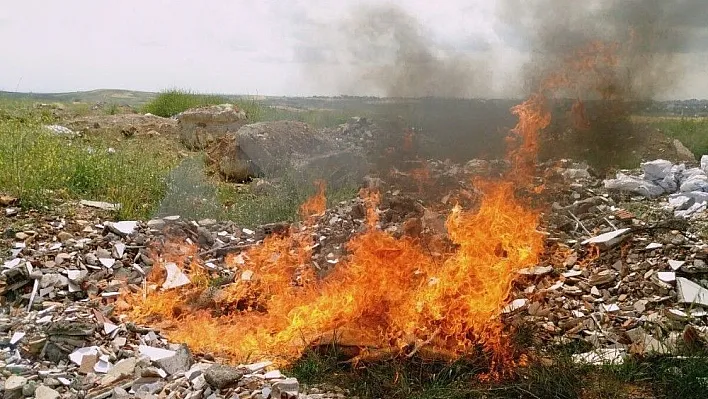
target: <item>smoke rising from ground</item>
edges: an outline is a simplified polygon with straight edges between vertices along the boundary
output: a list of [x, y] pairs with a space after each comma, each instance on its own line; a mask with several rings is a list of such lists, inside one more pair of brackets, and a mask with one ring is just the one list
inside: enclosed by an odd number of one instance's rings
[[[593, 71], [604, 81], [596, 82], [596, 87], [587, 89], [601, 90], [606, 94], [610, 89], [612, 99], [649, 99], [670, 89], [679, 80], [683, 67], [677, 56], [692, 47], [701, 23], [696, 19], [696, 15], [708, 15], [708, 2], [700, 0], [613, 0], [569, 2], [564, 0], [539, 0], [533, 1], [503, 0], [499, 5], [500, 22], [514, 31], [517, 36], [524, 38], [527, 49], [531, 51], [531, 61], [523, 69], [529, 89], [536, 89], [540, 80], [575, 52], [593, 42], [615, 43], [618, 65], [603, 71]], [[576, 94], [592, 95], [588, 92]]]
[[376, 92], [388, 97], [432, 97], [461, 98], [482, 97], [491, 91], [491, 65], [487, 59], [444, 49], [434, 43], [426, 33], [422, 24], [402, 9], [391, 5], [359, 6], [342, 21], [324, 29], [322, 37], [329, 41], [327, 46], [329, 61], [346, 67], [335, 71], [332, 77], [331, 65], [320, 67], [311, 67], [306, 71], [308, 78], [320, 81], [324, 75], [330, 75], [329, 83], [337, 85], [339, 90], [347, 93]]
[[480, 37], [472, 37], [473, 48], [462, 49], [440, 43], [426, 26], [402, 8], [393, 4], [377, 5], [359, 5], [351, 8], [341, 20], [321, 24], [312, 36], [313, 46], [300, 53], [299, 61], [304, 61], [306, 78], [321, 89], [348, 94], [376, 93], [381, 96], [398, 97], [417, 97], [490, 98], [502, 92], [506, 95], [524, 96], [536, 89], [540, 77], [574, 51], [592, 41], [617, 42], [620, 64], [612, 71], [605, 71], [605, 78], [611, 78], [616, 97], [628, 99], [650, 98], [670, 90], [680, 79], [684, 65], [681, 56], [691, 51], [705, 51], [708, 47], [708, 37], [702, 16], [708, 15], [708, 2], [701, 0], [597, 0], [578, 1], [557, 0], [498, 0], [495, 18], [500, 41], [492, 43]]

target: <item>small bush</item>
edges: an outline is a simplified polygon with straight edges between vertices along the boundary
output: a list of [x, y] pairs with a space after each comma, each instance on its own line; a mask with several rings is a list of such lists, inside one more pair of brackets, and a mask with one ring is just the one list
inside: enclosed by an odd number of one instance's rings
[[191, 108], [228, 103], [228, 99], [220, 96], [212, 95], [196, 94], [188, 91], [178, 90], [169, 90], [161, 93], [153, 100], [144, 106], [143, 111], [155, 115], [165, 117], [171, 117]]

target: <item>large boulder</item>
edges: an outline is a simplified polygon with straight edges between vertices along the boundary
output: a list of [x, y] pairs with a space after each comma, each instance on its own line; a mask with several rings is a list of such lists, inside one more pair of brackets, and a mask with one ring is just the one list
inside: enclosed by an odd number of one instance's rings
[[305, 123], [293, 121], [273, 121], [245, 125], [236, 132], [224, 136], [207, 152], [208, 160], [224, 179], [230, 181], [245, 181], [254, 177], [279, 177], [287, 174], [296, 176], [307, 180], [324, 179], [331, 185], [338, 185], [363, 176], [367, 170], [367, 163], [359, 148], [337, 140], [312, 128]]
[[223, 104], [189, 109], [177, 115], [178, 124], [181, 142], [188, 148], [192, 150], [200, 150], [205, 148], [223, 136], [231, 132], [236, 132], [239, 128], [247, 123], [246, 113], [235, 105], [229, 104]]

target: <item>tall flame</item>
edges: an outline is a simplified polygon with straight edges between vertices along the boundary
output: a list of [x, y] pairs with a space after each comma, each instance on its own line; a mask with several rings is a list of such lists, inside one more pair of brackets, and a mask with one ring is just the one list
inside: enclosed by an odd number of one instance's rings
[[[379, 193], [361, 192], [367, 202], [367, 231], [353, 237], [347, 245], [350, 255], [339, 263], [333, 272], [323, 279], [315, 279], [311, 266], [313, 222], [284, 236], [271, 237], [241, 254], [227, 258], [227, 264], [235, 273], [236, 281], [213, 291], [202, 283], [164, 292], [156, 286], [145, 296], [127, 296], [128, 314], [134, 321], [154, 323], [165, 330], [171, 339], [189, 344], [194, 350], [214, 352], [238, 361], [266, 358], [289, 362], [301, 355], [309, 345], [338, 333], [338, 339], [370, 350], [388, 350], [410, 354], [425, 350], [456, 358], [480, 349], [492, 354], [491, 376], [498, 376], [511, 370], [517, 362], [509, 344], [500, 315], [508, 299], [516, 271], [537, 263], [544, 246], [543, 235], [538, 231], [539, 213], [515, 197], [515, 189], [529, 185], [534, 177], [540, 132], [551, 123], [551, 114], [546, 105], [546, 92], [562, 88], [573, 88], [577, 79], [572, 74], [590, 70], [601, 74], [596, 61], [612, 62], [613, 47], [593, 43], [590, 48], [569, 59], [564, 68], [545, 79], [539, 91], [511, 110], [520, 120], [510, 136], [507, 158], [512, 168], [502, 181], [475, 181], [484, 194], [478, 209], [472, 213], [455, 206], [447, 220], [448, 236], [458, 248], [452, 253], [436, 257], [412, 237], [395, 238], [376, 228]], [[324, 183], [320, 182], [318, 193], [301, 207], [303, 217], [310, 218], [323, 213], [325, 208]], [[207, 295], [209, 306], [196, 306], [190, 299]], [[202, 273], [200, 267], [191, 267], [190, 276]], [[408, 147], [413, 135], [409, 131], [405, 142]], [[428, 179], [427, 173], [416, 178]]]

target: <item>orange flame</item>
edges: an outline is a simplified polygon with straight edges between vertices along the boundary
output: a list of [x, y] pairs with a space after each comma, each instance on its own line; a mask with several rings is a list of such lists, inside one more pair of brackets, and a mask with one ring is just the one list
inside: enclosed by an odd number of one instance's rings
[[[227, 264], [236, 276], [233, 282], [212, 290], [205, 284], [201, 267], [188, 267], [193, 285], [167, 291], [154, 287], [144, 296], [129, 295], [126, 300], [129, 304], [128, 314], [134, 321], [156, 323], [173, 340], [187, 343], [193, 350], [217, 353], [236, 361], [250, 361], [266, 358], [286, 363], [299, 357], [308, 346], [339, 332], [340, 338], [371, 350], [393, 350], [411, 355], [423, 347], [453, 357], [464, 356], [479, 348], [492, 354], [491, 377], [499, 376], [524, 363], [523, 358], [515, 359], [501, 320], [501, 311], [507, 302], [517, 270], [538, 263], [544, 244], [543, 236], [537, 229], [540, 214], [515, 197], [515, 188], [530, 184], [534, 176], [540, 132], [552, 122], [544, 91], [575, 86], [573, 73], [586, 70], [597, 71], [597, 60], [612, 62], [611, 51], [604, 45], [592, 44], [588, 50], [569, 60], [565, 69], [548, 77], [543, 83], [540, 91], [511, 110], [520, 119], [509, 138], [508, 158], [513, 168], [503, 181], [475, 181], [483, 193], [479, 207], [474, 213], [455, 207], [449, 216], [446, 225], [450, 240], [458, 247], [452, 254], [433, 255], [412, 237], [396, 238], [377, 228], [379, 193], [362, 191], [367, 207], [367, 231], [353, 237], [347, 245], [350, 255], [339, 262], [333, 272], [323, 279], [316, 279], [312, 270], [313, 223], [294, 230], [287, 236], [271, 237], [241, 254], [227, 258]], [[322, 214], [325, 209], [324, 183], [320, 182], [318, 193], [301, 206], [303, 218]], [[187, 305], [206, 295], [208, 306]]]
[[326, 183], [324, 180], [318, 180], [314, 183], [317, 188], [317, 193], [304, 202], [300, 207], [300, 214], [303, 219], [308, 219], [315, 216], [319, 216], [325, 213], [326, 207], [326, 199], [325, 195]]

